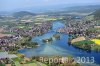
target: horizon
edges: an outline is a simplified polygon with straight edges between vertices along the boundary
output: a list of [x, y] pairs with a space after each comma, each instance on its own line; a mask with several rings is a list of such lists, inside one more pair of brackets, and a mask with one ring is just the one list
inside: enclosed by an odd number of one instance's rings
[[93, 5], [99, 5], [100, 3], [100, 1], [98, 0], [90, 0], [92, 1], [88, 0], [89, 1], [85, 0], [84, 1], [82, 0], [79, 1], [75, 0], [66, 0], [68, 1], [64, 0], [60, 1], [56, 0], [55, 1], [51, 0], [0, 0], [0, 11], [10, 11], [23, 10], [31, 10], [29, 9], [34, 8], [34, 10], [37, 10], [41, 9], [39, 10], [43, 9], [41, 10], [50, 9], [55, 9], [67, 7], [76, 6], [80, 6]]

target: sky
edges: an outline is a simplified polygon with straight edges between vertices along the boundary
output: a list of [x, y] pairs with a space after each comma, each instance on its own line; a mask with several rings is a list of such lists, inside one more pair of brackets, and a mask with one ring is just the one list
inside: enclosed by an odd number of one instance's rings
[[23, 8], [33, 7], [37, 8], [38, 7], [46, 7], [55, 5], [59, 5], [62, 6], [62, 4], [66, 4], [66, 6], [69, 5], [67, 6], [72, 5], [74, 5], [81, 4], [79, 5], [84, 4], [100, 4], [100, 0], [0, 0], [0, 11], [4, 11], [9, 10], [7, 11], [11, 10]]

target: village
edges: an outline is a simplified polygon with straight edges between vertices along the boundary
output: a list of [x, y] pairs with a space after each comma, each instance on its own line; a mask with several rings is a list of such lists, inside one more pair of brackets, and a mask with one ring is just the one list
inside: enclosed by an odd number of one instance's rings
[[[69, 41], [69, 44], [80, 49], [86, 50], [87, 51], [94, 50], [98, 52], [100, 51], [100, 29], [99, 31], [100, 27], [99, 24], [96, 20], [92, 19], [86, 20], [88, 19], [82, 19], [86, 17], [81, 18], [80, 16], [56, 16], [58, 17], [54, 16], [40, 15], [36, 15], [38, 16], [35, 16], [35, 20], [34, 21], [32, 20], [33, 16], [31, 19], [26, 20], [26, 19], [24, 21], [24, 18], [28, 18], [31, 16], [28, 16], [23, 18], [19, 20], [15, 19], [14, 18], [10, 16], [12, 20], [10, 20], [12, 24], [13, 23], [15, 24], [11, 25], [2, 25], [0, 28], [0, 53], [1, 51], [0, 58], [0, 63], [5, 65], [8, 66], [13, 66], [17, 65], [21, 66], [22, 64], [26, 64], [26, 66], [28, 65], [25, 63], [31, 63], [31, 61], [32, 59], [32, 62], [35, 62], [31, 64], [36, 65], [38, 65], [42, 66], [40, 65], [46, 66], [46, 63], [42, 63], [40, 62], [34, 61], [34, 59], [39, 61], [39, 57], [26, 58], [25, 55], [17, 53], [17, 50], [25, 48], [31, 49], [29, 48], [35, 48], [39, 46], [40, 45], [36, 42], [30, 42], [32, 38], [33, 37], [37, 36], [41, 36], [47, 32], [51, 29], [52, 29], [52, 22], [55, 21], [61, 21], [65, 26], [65, 27], [57, 29], [56, 33], [61, 33], [68, 34], [70, 37], [68, 43]], [[71, 62], [69, 64], [75, 65], [76, 64], [78, 66], [78, 65], [72, 58], [72, 56], [69, 61]], [[55, 34], [54, 36], [59, 37], [60, 39], [60, 35]], [[7, 16], [7, 22], [8, 20], [9, 22], [8, 18]], [[63, 65], [60, 61], [59, 63]], [[2, 22], [4, 19], [1, 19]], [[98, 39], [98, 43], [96, 42]], [[21, 61], [20, 63], [17, 61]], [[6, 21], [6, 20], [4, 21], [5, 23]], [[4, 56], [1, 55], [3, 54]], [[16, 59], [11, 59], [14, 58]], [[52, 62], [51, 64], [53, 64]], [[54, 65], [56, 65], [55, 63]], [[17, 22], [18, 21], [20, 22]], [[34, 22], [36, 23], [33, 23]], [[50, 40], [51, 42], [51, 39]], [[45, 43], [45, 40], [44, 41]], [[67, 43], [67, 40], [66, 41]], [[58, 56], [57, 57], [58, 59]]]

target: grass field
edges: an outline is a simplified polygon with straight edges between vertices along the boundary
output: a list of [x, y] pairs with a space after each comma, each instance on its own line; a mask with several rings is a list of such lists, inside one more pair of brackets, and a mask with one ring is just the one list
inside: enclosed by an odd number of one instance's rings
[[4, 25], [8, 25], [12, 27], [13, 26], [15, 26], [15, 23], [13, 22], [0, 22], [0, 27]]
[[94, 16], [92, 15], [88, 15], [90, 16], [87, 16], [83, 19], [87, 21], [87, 20], [91, 20], [90, 21], [94, 19]]
[[20, 58], [14, 58], [11, 60], [13, 60], [16, 66], [47, 66], [47, 65], [40, 62], [34, 61], [35, 60], [31, 61], [27, 61], [26, 63], [22, 64], [19, 63], [24, 60]]
[[15, 61], [15, 65], [17, 66], [21, 66], [21, 64], [17, 61]]
[[47, 65], [40, 63], [40, 64], [36, 62], [24, 64], [21, 64], [17, 61], [15, 61], [15, 65], [18, 66], [47, 66]]
[[93, 44], [95, 42], [87, 40], [83, 40], [83, 41], [76, 42], [73, 44], [79, 44], [77, 45], [86, 44]]
[[32, 63], [28, 64], [24, 64], [21, 66], [37, 66], [37, 64], [35, 63]]

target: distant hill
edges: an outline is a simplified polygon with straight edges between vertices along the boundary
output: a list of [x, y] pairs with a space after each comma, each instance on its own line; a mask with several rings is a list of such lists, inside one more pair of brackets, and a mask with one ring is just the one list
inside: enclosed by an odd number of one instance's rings
[[96, 20], [100, 20], [100, 9], [97, 10], [93, 13], [95, 21]]
[[72, 11], [76, 12], [80, 12], [81, 13], [82, 12], [83, 13], [87, 12], [85, 13], [90, 12], [92, 12], [98, 9], [100, 9], [100, 5], [89, 5], [87, 6], [78, 6], [68, 7], [65, 9], [69, 12], [74, 12]]
[[26, 16], [35, 16], [36, 14], [30, 12], [24, 11], [19, 11], [21, 12], [17, 12], [13, 14], [13, 17], [18, 18], [20, 18]]
[[4, 19], [3, 18], [0, 14], [0, 19]]

